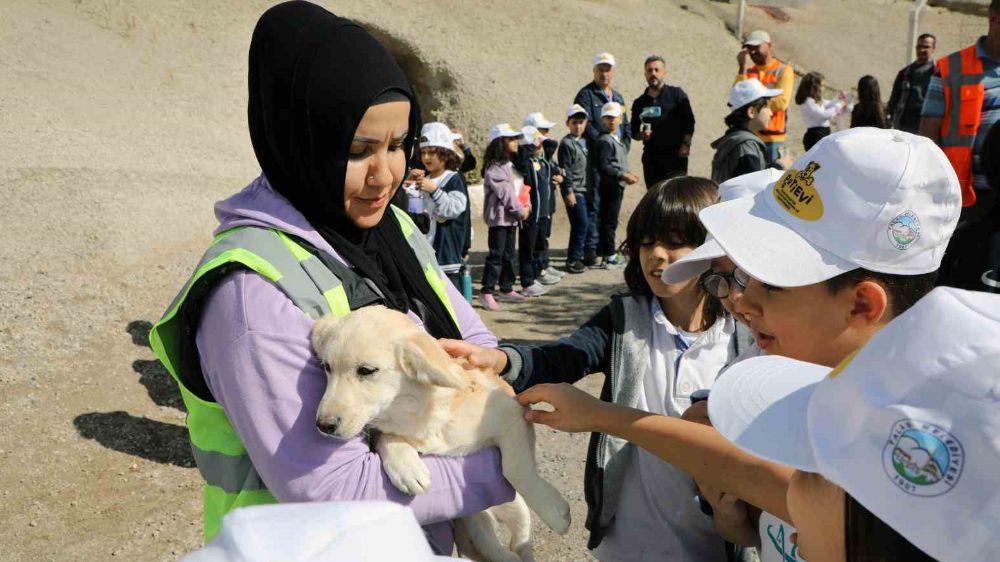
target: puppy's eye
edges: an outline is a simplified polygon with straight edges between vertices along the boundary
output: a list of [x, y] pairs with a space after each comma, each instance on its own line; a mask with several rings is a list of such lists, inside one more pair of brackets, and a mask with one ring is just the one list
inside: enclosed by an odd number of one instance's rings
[[372, 367], [367, 365], [362, 365], [357, 367], [356, 371], [357, 375], [362, 377], [366, 376], [370, 376], [374, 374], [380, 370], [376, 367]]

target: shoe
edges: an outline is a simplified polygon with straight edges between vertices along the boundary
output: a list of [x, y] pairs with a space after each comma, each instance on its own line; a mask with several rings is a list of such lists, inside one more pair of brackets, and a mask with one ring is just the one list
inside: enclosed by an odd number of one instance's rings
[[482, 308], [488, 310], [493, 311], [497, 311], [501, 309], [500, 305], [497, 302], [493, 295], [488, 293], [481, 293], [479, 296], [479, 302]]
[[516, 291], [512, 290], [508, 292], [501, 292], [496, 295], [496, 300], [503, 302], [524, 302], [528, 298], [520, 293]]
[[545, 294], [548, 292], [548, 288], [542, 285], [537, 279], [533, 284], [526, 288], [521, 291], [521, 295], [525, 297], [537, 297]]
[[562, 279], [561, 277], [555, 276], [544, 270], [537, 279], [537, 281], [544, 285], [553, 285], [559, 283]]
[[584, 257], [582, 261], [582, 264], [587, 267], [593, 267], [597, 265], [598, 262], [595, 251], [589, 250], [585, 252]]
[[544, 273], [561, 279], [565, 276], [565, 272], [559, 270], [551, 266], [542, 271]]
[[572, 274], [579, 274], [584, 272], [587, 268], [584, 263], [580, 260], [576, 260], [571, 262], [567, 264], [567, 271]]
[[604, 268], [620, 268], [625, 266], [627, 262], [627, 258], [619, 253], [613, 254], [615, 255], [608, 256], [604, 258], [603, 263]]

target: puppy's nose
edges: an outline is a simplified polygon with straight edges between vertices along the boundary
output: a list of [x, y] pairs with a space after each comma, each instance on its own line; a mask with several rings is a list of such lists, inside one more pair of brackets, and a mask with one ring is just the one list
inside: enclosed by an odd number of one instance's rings
[[319, 430], [323, 433], [334, 436], [339, 423], [339, 418], [325, 420], [321, 419], [317, 420], [317, 426]]

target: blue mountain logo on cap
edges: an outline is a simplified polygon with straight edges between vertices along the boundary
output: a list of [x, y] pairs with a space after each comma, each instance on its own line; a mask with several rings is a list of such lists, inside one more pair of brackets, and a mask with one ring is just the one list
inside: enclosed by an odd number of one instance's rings
[[889, 224], [887, 230], [887, 235], [891, 244], [899, 250], [906, 250], [914, 244], [921, 236], [921, 228], [918, 216], [913, 212], [908, 210], [896, 216]]
[[883, 466], [891, 481], [899, 488], [910, 495], [928, 497], [942, 495], [953, 488], [961, 475], [964, 462], [964, 450], [958, 439], [942, 428], [936, 425], [911, 419], [906, 419], [895, 422], [883, 450]]

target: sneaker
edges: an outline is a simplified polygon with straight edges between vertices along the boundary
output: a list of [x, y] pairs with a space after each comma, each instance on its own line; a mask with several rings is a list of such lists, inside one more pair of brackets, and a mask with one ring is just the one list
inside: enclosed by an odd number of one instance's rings
[[555, 277], [561, 279], [565, 276], [565, 272], [559, 270], [551, 266], [542, 271], [547, 274]]
[[583, 265], [587, 267], [595, 267], [598, 263], [596, 253], [591, 250], [585, 252], [584, 257], [582, 261]]
[[524, 302], [528, 298], [520, 293], [516, 291], [512, 290], [508, 292], [501, 292], [496, 295], [496, 300], [504, 302]]
[[537, 279], [533, 284], [526, 288], [521, 291], [521, 295], [525, 297], [535, 297], [543, 295], [548, 292], [548, 288], [542, 285]]
[[627, 258], [619, 253], [613, 254], [615, 255], [608, 256], [604, 258], [603, 263], [604, 268], [620, 268], [625, 266], [627, 262]]
[[541, 284], [546, 285], [553, 285], [558, 283], [563, 279], [560, 277], [551, 275], [548, 271], [543, 271], [537, 279]]
[[497, 311], [501, 309], [500, 305], [497, 302], [493, 295], [488, 293], [481, 293], [479, 296], [479, 302], [482, 308], [488, 310], [493, 311]]
[[577, 260], [571, 262], [567, 264], [567, 271], [572, 274], [578, 274], [583, 273], [587, 269], [585, 264], [581, 260]]

